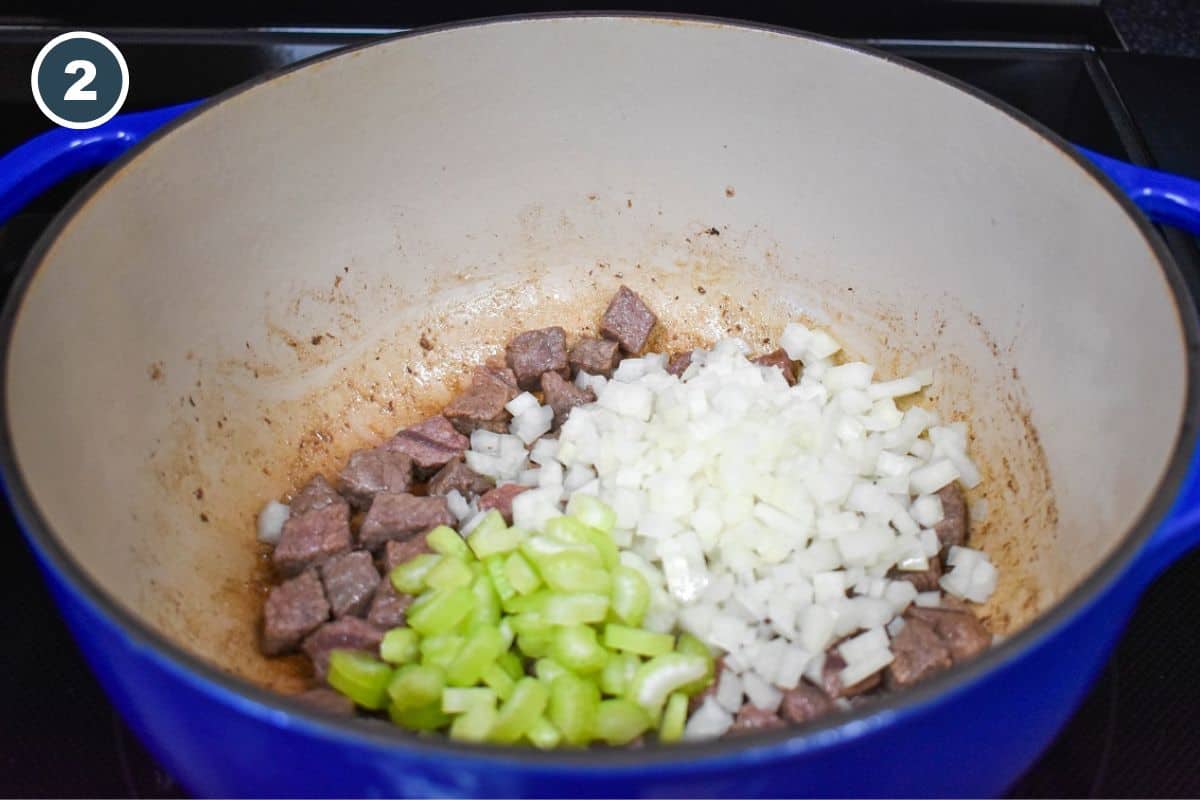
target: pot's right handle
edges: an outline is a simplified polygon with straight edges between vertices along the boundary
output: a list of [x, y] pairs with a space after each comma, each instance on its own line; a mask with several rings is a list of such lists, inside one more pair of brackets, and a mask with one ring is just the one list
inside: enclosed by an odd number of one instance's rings
[[159, 127], [195, 106], [196, 101], [158, 109], [119, 115], [98, 127], [86, 130], [56, 128], [33, 138], [0, 158], [0, 225], [40, 194], [66, 177], [113, 161]]
[[1079, 146], [1079, 151], [1093, 162], [1115, 182], [1152, 221], [1181, 228], [1195, 235], [1200, 235], [1200, 181], [1138, 166], [1102, 155]]

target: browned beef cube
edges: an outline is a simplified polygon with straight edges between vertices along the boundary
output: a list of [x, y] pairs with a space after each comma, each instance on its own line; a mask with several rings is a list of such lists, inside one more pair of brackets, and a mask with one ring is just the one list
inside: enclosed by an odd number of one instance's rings
[[368, 508], [374, 495], [381, 491], [394, 492], [407, 492], [412, 482], [412, 459], [403, 452], [381, 448], [354, 451], [340, 474], [343, 493], [355, 508], [362, 509]]
[[550, 406], [554, 412], [554, 430], [558, 429], [566, 419], [571, 409], [577, 406], [595, 401], [595, 394], [589, 389], [580, 389], [573, 383], [563, 379], [557, 372], [546, 372], [541, 377], [541, 386], [544, 396], [544, 404]]
[[461, 457], [470, 444], [469, 439], [458, 432], [445, 417], [439, 415], [420, 422], [403, 430], [382, 445], [386, 449], [406, 453], [417, 467], [423, 470], [430, 470], [440, 468], [453, 459]]
[[560, 326], [523, 332], [512, 339], [508, 344], [506, 350], [506, 363], [515, 375], [520, 388], [527, 391], [537, 391], [542, 374], [549, 371], [559, 372], [565, 379], [570, 376], [567, 356], [565, 331]]
[[320, 566], [320, 575], [325, 588], [325, 592], [334, 616], [338, 618], [348, 615], [363, 616], [373, 596], [379, 580], [379, 574], [375, 568], [370, 554], [364, 551], [354, 551], [330, 558]]
[[620, 360], [619, 346], [617, 342], [608, 339], [585, 337], [580, 340], [570, 351], [568, 359], [570, 367], [576, 371], [581, 371], [594, 375], [601, 375], [607, 378], [611, 377]]
[[666, 366], [666, 371], [670, 374], [681, 377], [691, 364], [693, 355], [693, 351], [686, 351], [672, 354]]
[[489, 491], [479, 498], [478, 507], [480, 511], [488, 511], [494, 509], [500, 512], [505, 521], [510, 524], [512, 523], [512, 504], [515, 497], [532, 487], [515, 484], [505, 484]]
[[645, 304], [640, 297], [626, 286], [622, 285], [608, 306], [601, 320], [600, 329], [603, 337], [617, 341], [624, 352], [631, 354], [641, 353], [657, 320], [656, 316]]
[[943, 509], [943, 520], [935, 525], [934, 529], [943, 548], [947, 548], [953, 545], [963, 545], [966, 540], [967, 518], [965, 499], [961, 488], [957, 482], [952, 482], [935, 494], [940, 498]]
[[373, 550], [382, 546], [387, 541], [393, 539], [404, 539], [411, 535], [441, 525], [455, 525], [456, 519], [449, 510], [446, 498], [441, 496], [419, 497], [409, 494], [385, 493], [376, 496], [361, 525], [359, 535], [361, 546]]
[[704, 702], [709, 697], [715, 696], [720, 679], [725, 668], [724, 663], [724, 657], [721, 656], [716, 659], [714, 667], [714, 675], [713, 679], [705, 689], [689, 698], [689, 715], [697, 710]]
[[761, 709], [748, 702], [739, 709], [729, 730], [727, 735], [738, 735], [783, 727], [787, 724], [774, 712]]
[[337, 501], [290, 517], [284, 524], [280, 538], [272, 556], [275, 567], [285, 577], [295, 576], [310, 566], [314, 566], [331, 557], [347, 551], [351, 548], [352, 540], [349, 522], [349, 505], [339, 497]]
[[321, 583], [315, 572], [310, 570], [271, 589], [266, 601], [264, 611], [264, 624], [261, 648], [265, 655], [278, 655], [294, 649], [302, 639], [328, 619], [330, 611]]
[[972, 658], [990, 646], [992, 639], [991, 635], [971, 611], [948, 608], [932, 608], [912, 606], [905, 613], [905, 621], [919, 620], [930, 624], [945, 645], [955, 663]]
[[367, 621], [379, 628], [386, 630], [404, 625], [406, 620], [406, 611], [414, 599], [412, 595], [402, 594], [396, 591], [386, 575], [379, 583], [367, 615]]
[[328, 672], [329, 656], [334, 649], [342, 649], [362, 651], [378, 657], [378, 649], [384, 632], [360, 618], [349, 616], [322, 625], [307, 637], [302, 644], [302, 649], [312, 661], [317, 678], [323, 682]]
[[779, 712], [781, 717], [789, 722], [798, 724], [816, 719], [834, 710], [834, 705], [830, 698], [822, 690], [807, 683], [801, 682], [796, 688], [785, 691]]
[[504, 406], [519, 393], [515, 374], [509, 369], [484, 366], [477, 368], [467, 390], [452, 400], [443, 410], [443, 414], [460, 433], [468, 434], [479, 428], [505, 434], [511, 416]]
[[386, 574], [390, 572], [395, 566], [408, 561], [420, 554], [434, 552], [428, 547], [426, 532], [422, 532], [400, 540], [389, 540], [384, 547], [383, 562]]
[[445, 495], [452, 491], [458, 491], [465, 497], [481, 494], [492, 488], [491, 481], [477, 473], [465, 464], [461, 458], [449, 462], [428, 481], [427, 491], [429, 495]]
[[779, 368], [782, 372], [785, 379], [789, 385], [794, 385], [796, 381], [796, 375], [794, 365], [784, 349], [780, 348], [768, 354], [753, 359], [753, 363], [766, 366]]
[[320, 712], [342, 716], [349, 716], [354, 714], [354, 703], [349, 698], [334, 690], [326, 688], [314, 688], [295, 696], [295, 699], [312, 709]]
[[904, 626], [890, 644], [895, 659], [886, 669], [887, 685], [892, 688], [908, 687], [926, 679], [940, 671], [949, 668], [953, 663], [950, 651], [932, 625], [917, 617], [906, 617]]
[[852, 697], [872, 690], [879, 686], [882, 680], [882, 672], [877, 672], [849, 687], [842, 686], [840, 678], [840, 671], [846, 667], [846, 662], [836, 649], [838, 642], [827, 650], [826, 657], [822, 673], [822, 683], [825, 693], [831, 698], [846, 697]]
[[339, 503], [343, 500], [333, 487], [320, 475], [317, 475], [297, 493], [290, 504], [290, 514], [294, 517], [302, 515], [308, 511], [317, 509], [332, 504]]
[[922, 571], [905, 571], [894, 568], [888, 572], [887, 577], [894, 580], [905, 580], [911, 583], [918, 592], [938, 591], [939, 587], [938, 581], [943, 573], [941, 559], [936, 555], [928, 559], [929, 569]]

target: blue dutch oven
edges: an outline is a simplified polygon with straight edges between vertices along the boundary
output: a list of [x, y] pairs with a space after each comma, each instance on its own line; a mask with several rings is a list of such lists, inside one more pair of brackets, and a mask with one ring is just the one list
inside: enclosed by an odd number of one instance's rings
[[[1051, 739], [1085, 692], [1148, 581], [1200, 538], [1195, 446], [1197, 322], [1178, 270], [1148, 219], [1200, 232], [1200, 185], [1077, 150], [1031, 120], [967, 88], [893, 57], [791, 32], [696, 19], [581, 16], [511, 19], [426, 30], [319, 58], [201, 103], [121, 116], [90, 132], [52, 131], [0, 159], [0, 221], [66, 174], [113, 161], [62, 213], [31, 254], [4, 308], [2, 463], [5, 487], [63, 614], [100, 681], [147, 746], [192, 792], [204, 795], [981, 795], [1001, 792]], [[443, 381], [518, 330], [545, 324], [587, 327], [612, 287], [624, 280], [650, 300], [668, 329], [717, 333], [729, 306], [752, 333], [771, 335], [797, 314], [823, 321], [867, 355], [886, 339], [895, 369], [936, 366], [938, 409], [970, 420], [988, 511], [973, 534], [1002, 570], [1001, 587], [983, 613], [1003, 638], [984, 655], [914, 689], [802, 727], [732, 740], [636, 750], [550, 753], [461, 745], [315, 712], [284, 696], [301, 685], [287, 662], [261, 659], [254, 644], [261, 585], [252, 519], [262, 503], [421, 413], [420, 401], [444, 399]], [[427, 331], [438, 343], [428, 355], [415, 342]], [[690, 236], [716, 225], [721, 237]]]

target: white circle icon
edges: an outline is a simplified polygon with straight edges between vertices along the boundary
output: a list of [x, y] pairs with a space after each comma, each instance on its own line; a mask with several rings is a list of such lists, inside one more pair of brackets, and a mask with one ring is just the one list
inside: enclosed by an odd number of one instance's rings
[[71, 129], [84, 130], [96, 127], [108, 121], [120, 111], [127, 97], [129, 86], [128, 67], [121, 51], [104, 36], [89, 31], [73, 31], [56, 36], [41, 49], [34, 61], [31, 72], [31, 88], [35, 102], [44, 115], [56, 124]]

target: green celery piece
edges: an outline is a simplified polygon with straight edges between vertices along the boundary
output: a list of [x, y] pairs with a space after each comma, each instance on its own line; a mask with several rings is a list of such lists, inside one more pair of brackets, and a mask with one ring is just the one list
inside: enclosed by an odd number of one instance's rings
[[443, 728], [451, 723], [453, 718], [442, 711], [439, 701], [431, 704], [412, 708], [392, 706], [388, 709], [389, 716], [392, 722], [397, 725], [413, 731], [434, 731]]
[[513, 743], [528, 732], [541, 716], [548, 703], [550, 692], [547, 685], [536, 679], [526, 677], [516, 682], [511, 695], [501, 706], [490, 736], [493, 741], [506, 744]]
[[651, 719], [643, 708], [630, 700], [616, 698], [601, 701], [596, 709], [594, 737], [612, 746], [619, 746], [627, 744], [639, 736], [651, 727]]
[[508, 613], [516, 615], [528, 612], [536, 613], [540, 613], [544, 611], [552, 594], [549, 590], [540, 590], [530, 594], [516, 597], [510, 600]]
[[685, 685], [703, 677], [707, 668], [707, 660], [698, 655], [679, 653], [669, 653], [652, 658], [640, 666], [632, 679], [627, 696], [653, 715], [657, 716], [669, 694], [678, 690]]
[[625, 624], [636, 627], [640, 626], [649, 607], [650, 599], [650, 588], [644, 576], [635, 570], [620, 564], [613, 570], [612, 577], [611, 603], [614, 613]]
[[595, 630], [588, 626], [577, 625], [558, 627], [555, 632], [550, 652], [556, 661], [576, 673], [583, 674], [598, 672], [603, 669], [608, 655], [598, 641]]
[[562, 742], [562, 735], [554, 725], [543, 716], [538, 718], [526, 733], [527, 740], [535, 747], [542, 750], [548, 750], [556, 748]]
[[556, 517], [546, 523], [544, 534], [565, 543], [575, 543], [581, 545], [592, 545], [603, 567], [610, 570], [619, 564], [619, 552], [610, 535], [606, 532], [595, 528], [575, 518], [569, 517]]
[[670, 695], [662, 719], [658, 735], [660, 741], [666, 743], [676, 742], [682, 739], [687, 716], [688, 704], [688, 696], [681, 692], [675, 692]]
[[676, 652], [700, 656], [706, 659], [707, 667], [705, 674], [700, 678], [681, 687], [680, 691], [687, 695], [692, 696], [704, 691], [712, 682], [716, 674], [715, 660], [709, 647], [696, 637], [687, 633], [682, 633], [679, 637], [675, 647]]
[[609, 573], [602, 567], [595, 565], [581, 555], [573, 553], [562, 553], [552, 556], [548, 556], [538, 565], [542, 576], [546, 583], [552, 590], [566, 593], [581, 592], [609, 594], [612, 583]]
[[492, 689], [500, 700], [506, 700], [510, 697], [515, 684], [514, 678], [498, 663], [493, 663], [486, 668], [481, 675], [481, 681], [488, 688]]
[[406, 627], [398, 627], [386, 632], [380, 645], [380, 653], [383, 660], [392, 664], [400, 665], [416, 660], [419, 656], [419, 635], [411, 629]]
[[508, 555], [504, 562], [504, 573], [510, 586], [518, 593], [522, 595], [529, 595], [541, 586], [541, 578], [526, 558], [520, 552], [513, 552]]
[[506, 574], [504, 558], [500, 556], [493, 556], [488, 558], [483, 562], [487, 573], [493, 585], [494, 590], [498, 596], [501, 604], [506, 612], [513, 613], [511, 602], [519, 595]]
[[467, 688], [447, 687], [442, 691], [442, 710], [447, 713], [452, 714], [464, 713], [473, 707], [481, 705], [495, 706], [497, 696], [493, 690], [485, 687], [471, 687]]
[[516, 644], [518, 649], [525, 657], [535, 659], [544, 657], [550, 654], [554, 638], [553, 629], [548, 628], [542, 631], [520, 634], [516, 636]]
[[644, 656], [652, 657], [671, 652], [675, 644], [675, 639], [671, 635], [658, 633], [646, 630], [613, 623], [608, 623], [604, 630], [604, 646], [611, 650], [618, 650]]
[[501, 619], [501, 610], [500, 601], [494, 589], [491, 579], [484, 575], [474, 579], [470, 588], [475, 601], [475, 607], [469, 617], [471, 626], [484, 625], [494, 626], [498, 625]]
[[398, 668], [387, 687], [387, 693], [391, 699], [393, 708], [400, 710], [409, 710], [440, 702], [445, 685], [445, 675], [442, 669], [433, 665], [409, 664]]
[[484, 670], [495, 662], [504, 649], [502, 636], [496, 627], [482, 626], [469, 635], [464, 645], [446, 671], [447, 681], [451, 686], [460, 687], [472, 686], [478, 682]]
[[574, 594], [555, 594], [549, 595], [545, 604], [544, 618], [550, 625], [572, 625], [601, 622], [606, 618], [609, 607], [609, 600], [606, 595], [593, 593], [578, 593]]
[[503, 637], [505, 650], [507, 651], [512, 647], [516, 634], [512, 627], [511, 618], [506, 616], [502, 616], [497, 627]]
[[593, 737], [596, 713], [600, 700], [599, 691], [594, 683], [569, 674], [564, 674], [556, 678], [550, 685], [550, 698], [547, 711], [548, 718], [561, 733], [568, 744], [579, 746], [586, 746]]
[[529, 611], [516, 614], [505, 618], [509, 623], [512, 630], [519, 636], [523, 634], [534, 634], [547, 633], [553, 628], [552, 624], [542, 612]]
[[423, 591], [425, 587], [425, 578], [428, 573], [441, 559], [440, 554], [424, 553], [418, 555], [406, 562], [400, 564], [393, 568], [389, 575], [391, 582], [396, 591], [406, 594], [417, 594]]
[[525, 675], [524, 665], [520, 657], [517, 653], [510, 651], [506, 651], [497, 660], [497, 665], [504, 669], [514, 681]]
[[451, 631], [474, 609], [475, 601], [471, 592], [466, 586], [433, 592], [427, 602], [410, 608], [407, 617], [408, 625], [422, 635], [427, 636]]
[[551, 557], [569, 553], [577, 555], [587, 560], [597, 567], [603, 567], [603, 560], [595, 547], [588, 542], [566, 542], [542, 535], [533, 535], [522, 542], [519, 550], [540, 572], [544, 560]]
[[360, 651], [335, 649], [330, 654], [328, 681], [331, 686], [363, 708], [377, 710], [384, 708], [387, 703], [387, 688], [392, 676], [392, 667], [385, 663]]
[[455, 556], [446, 555], [425, 576], [425, 586], [434, 590], [447, 590], [469, 585], [475, 576], [466, 562]]
[[613, 510], [594, 496], [575, 492], [567, 503], [567, 515], [574, 518], [587, 525], [609, 535], [615, 527], [618, 515]]
[[523, 530], [507, 526], [499, 512], [493, 509], [487, 513], [479, 524], [472, 530], [467, 539], [467, 543], [478, 558], [483, 559], [495, 555], [513, 551], [519, 546], [525, 535]]
[[498, 716], [494, 702], [490, 704], [481, 704], [473, 706], [453, 720], [449, 732], [449, 737], [455, 741], [482, 742], [486, 740], [495, 724]]
[[601, 689], [606, 695], [615, 696], [622, 696], [626, 694], [633, 677], [641, 663], [640, 659], [631, 653], [610, 653], [604, 668], [601, 673], [600, 682]]
[[552, 658], [547, 657], [537, 659], [534, 665], [534, 672], [537, 678], [548, 685], [552, 683], [554, 679], [563, 674], [573, 674], [571, 671]]
[[426, 535], [426, 541], [431, 550], [442, 555], [457, 557], [465, 562], [474, 561], [475, 557], [470, 548], [458, 532], [448, 526], [442, 525], [436, 527]]
[[421, 662], [426, 665], [432, 665], [444, 670], [455, 660], [466, 642], [465, 637], [456, 633], [445, 633], [423, 638], [419, 644]]

